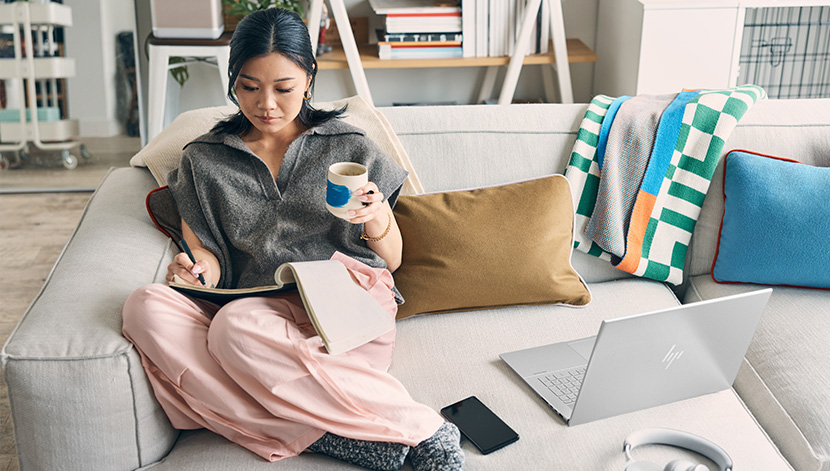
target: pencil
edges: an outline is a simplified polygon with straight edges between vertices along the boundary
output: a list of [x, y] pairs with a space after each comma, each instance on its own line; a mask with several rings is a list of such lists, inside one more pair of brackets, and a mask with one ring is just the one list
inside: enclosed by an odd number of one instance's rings
[[[188, 245], [183, 238], [180, 240], [180, 244], [185, 252], [188, 256], [192, 263], [196, 264], [196, 260]], [[198, 274], [198, 278], [202, 285], [206, 287], [206, 282], [202, 274]]]

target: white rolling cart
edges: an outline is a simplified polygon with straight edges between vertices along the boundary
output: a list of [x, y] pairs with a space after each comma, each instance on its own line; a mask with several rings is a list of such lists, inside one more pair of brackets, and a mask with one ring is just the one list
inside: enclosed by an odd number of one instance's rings
[[[78, 158], [69, 151], [79, 145], [82, 158], [90, 157], [84, 145], [72, 139], [79, 135], [78, 121], [73, 119], [55, 119], [54, 112], [58, 105], [57, 80], [75, 76], [75, 61], [71, 58], [57, 57], [57, 46], [54, 41], [53, 28], [72, 26], [72, 8], [56, 3], [41, 3], [17, 2], [0, 5], [0, 24], [13, 26], [14, 57], [0, 59], [0, 80], [17, 82], [14, 87], [7, 87], [18, 96], [9, 96], [9, 102], [16, 102], [19, 114], [17, 121], [0, 121], [0, 153], [14, 152], [22, 161], [28, 158], [28, 147], [30, 143], [40, 149], [59, 151], [63, 165], [68, 169], [74, 169], [78, 164]], [[6, 167], [9, 163], [8, 157], [4, 153], [3, 160]], [[40, 86], [40, 100], [37, 95], [36, 84]]]

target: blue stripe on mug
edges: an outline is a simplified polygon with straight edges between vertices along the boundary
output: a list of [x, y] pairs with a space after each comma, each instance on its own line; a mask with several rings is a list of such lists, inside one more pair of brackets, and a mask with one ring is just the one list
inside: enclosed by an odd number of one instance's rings
[[326, 203], [331, 206], [336, 208], [343, 207], [348, 203], [351, 197], [351, 192], [347, 186], [335, 184], [328, 180], [327, 181]]

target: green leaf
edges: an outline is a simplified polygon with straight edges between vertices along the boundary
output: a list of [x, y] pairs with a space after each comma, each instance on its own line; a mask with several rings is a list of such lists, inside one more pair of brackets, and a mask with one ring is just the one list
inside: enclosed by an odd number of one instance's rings
[[[171, 69], [170, 72], [176, 82], [181, 86], [183, 86], [189, 78], [189, 71], [186, 65]], [[185, 62], [185, 59], [181, 57], [170, 57], [169, 63], [173, 64]]]

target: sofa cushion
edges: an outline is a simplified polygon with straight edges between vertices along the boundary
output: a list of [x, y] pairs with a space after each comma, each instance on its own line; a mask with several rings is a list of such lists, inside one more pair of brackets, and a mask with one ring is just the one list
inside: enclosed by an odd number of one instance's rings
[[[507, 106], [492, 106], [469, 105], [430, 107], [391, 107], [379, 108], [391, 124], [413, 163], [427, 192], [434, 192], [500, 185], [563, 172], [568, 162], [581, 119], [585, 115], [586, 104], [515, 104]], [[589, 283], [625, 278], [633, 276], [616, 268], [605, 261], [581, 252], [572, 254], [572, 262], [578, 273]]]
[[[594, 335], [603, 319], [674, 306], [677, 302], [670, 289], [660, 283], [639, 279], [594, 284], [592, 304], [580, 309], [546, 305], [520, 306], [436, 316], [418, 316], [399, 321], [393, 362], [389, 372], [402, 382], [414, 399], [436, 410], [474, 394], [520, 434], [518, 442], [484, 456], [467, 439], [462, 439], [466, 470], [622, 470], [626, 465], [621, 443], [634, 430], [653, 427], [671, 427], [697, 434], [715, 442], [728, 451], [738, 470], [790, 470], [732, 390], [572, 427], [567, 426], [497, 355], [508, 351]], [[152, 471], [195, 469], [213, 471], [237, 469], [309, 471], [359, 469], [328, 457], [308, 454], [274, 463], [268, 463], [240, 447], [206, 431], [182, 432], [182, 437], [165, 460], [152, 467]], [[700, 456], [671, 447], [644, 447], [635, 451], [635, 457], [663, 463], [679, 458], [700, 462]], [[403, 470], [412, 470], [408, 462]]]
[[725, 158], [724, 183], [724, 211], [718, 246], [712, 271], [712, 278], [718, 282], [736, 282], [830, 288], [830, 274], [826, 269], [826, 262], [830, 257], [830, 207], [826, 204], [830, 199], [830, 168], [813, 167], [792, 160], [740, 151], [732, 151]]
[[394, 211], [404, 240], [403, 262], [394, 275], [396, 284], [406, 301], [398, 310], [398, 319], [418, 314], [444, 312], [521, 304], [563, 303], [573, 305], [584, 305], [590, 302], [590, 291], [570, 263], [573, 241], [573, 209], [569, 183], [562, 175], [551, 176], [507, 185], [464, 191], [457, 191], [400, 197]]
[[[796, 470], [830, 470], [830, 393], [830, 345], [827, 341], [830, 332], [830, 295], [825, 291], [776, 286], [764, 312], [735, 383], [735, 388], [759, 422]], [[717, 284], [708, 274], [691, 278], [684, 302], [694, 302], [758, 289], [758, 285], [744, 284]]]
[[182, 239], [181, 217], [179, 213], [169, 188], [167, 185], [157, 188], [148, 193], [146, 199], [146, 208], [149, 216], [157, 228], [176, 243]]
[[[830, 99], [764, 100], [756, 104], [739, 123], [724, 146], [724, 150], [745, 149], [771, 155], [785, 156], [796, 159], [806, 164], [826, 167], [830, 166]], [[689, 276], [709, 274], [711, 270], [723, 213], [723, 158], [716, 169], [694, 231], [687, 271]]]
[[484, 107], [478, 105], [467, 105], [432, 107], [387, 107], [379, 109], [389, 121], [408, 153], [427, 192], [433, 192], [474, 188], [504, 184], [556, 173], [563, 173], [568, 162], [580, 121], [586, 110], [586, 104], [558, 104], [554, 107], [537, 104], [516, 104], [508, 106]]
[[183, 147], [197, 137], [209, 131], [217, 122], [230, 116], [239, 108], [235, 106], [217, 106], [183, 112], [179, 115], [156, 136], [131, 158], [130, 165], [134, 167], [147, 167], [155, 178], [159, 185], [166, 185], [167, 174], [179, 165]]
[[[167, 185], [167, 174], [179, 165], [183, 147], [192, 140], [209, 131], [217, 122], [230, 116], [238, 111], [238, 106], [220, 106], [188, 111], [181, 114], [129, 161], [133, 167], [148, 167], [160, 186]], [[407, 154], [384, 115], [359, 96], [354, 96], [346, 99], [330, 102], [315, 104], [318, 109], [334, 109], [348, 106], [347, 112], [341, 118], [346, 122], [364, 130], [367, 136], [384, 152], [395, 159], [409, 174], [400, 194], [418, 194], [424, 191], [416, 170], [412, 165]]]

